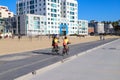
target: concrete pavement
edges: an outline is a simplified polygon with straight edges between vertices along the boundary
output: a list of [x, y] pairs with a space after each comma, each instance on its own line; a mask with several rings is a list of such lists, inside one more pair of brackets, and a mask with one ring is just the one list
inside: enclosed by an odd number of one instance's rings
[[[24, 76], [24, 80], [120, 80], [120, 39], [117, 40], [112, 42], [108, 44], [94, 49], [88, 52], [83, 53], [85, 54], [80, 55], [77, 57], [71, 60], [61, 64], [56, 65], [56, 68], [54, 65], [54, 68], [50, 68], [46, 71], [39, 72], [39, 71], [37, 72], [36, 70], [36, 74], [31, 76], [27, 76], [27, 77]], [[20, 79], [16, 79], [18, 80], [23, 79], [23, 78], [18, 78]]]

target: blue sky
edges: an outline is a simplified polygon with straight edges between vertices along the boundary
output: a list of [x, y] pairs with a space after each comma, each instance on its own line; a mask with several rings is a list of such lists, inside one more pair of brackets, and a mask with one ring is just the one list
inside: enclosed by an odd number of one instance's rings
[[[88, 20], [88, 21], [92, 20], [103, 21], [115, 21], [120, 19], [120, 0], [77, 0], [78, 2], [78, 8], [79, 6], [78, 11], [78, 18], [81, 19]], [[7, 6], [8, 6], [9, 10], [15, 13], [16, 13], [16, 1], [18, 0], [0, 0], [0, 5]]]

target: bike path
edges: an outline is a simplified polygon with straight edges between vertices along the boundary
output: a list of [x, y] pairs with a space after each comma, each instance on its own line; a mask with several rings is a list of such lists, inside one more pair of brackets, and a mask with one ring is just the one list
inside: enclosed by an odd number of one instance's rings
[[[23, 78], [23, 79], [28, 80], [120, 80], [120, 44], [119, 46], [120, 42], [120, 38], [119, 40], [117, 40], [111, 43], [101, 47], [95, 49], [90, 52], [87, 52], [83, 55], [79, 56], [72, 60], [64, 63], [62, 65], [58, 65], [58, 66], [51, 69], [47, 71], [45, 71], [41, 73], [36, 73], [36, 75], [28, 76], [25, 78]], [[18, 80], [22, 80], [22, 79], [18, 79]]]
[[[47, 66], [55, 63], [64, 59], [63, 58], [61, 55], [51, 55], [51, 48], [47, 48], [49, 49], [38, 50], [26, 52], [21, 53], [17, 54], [12, 54], [8, 55], [0, 56], [0, 80], [12, 80], [16, 78], [24, 75], [28, 73], [32, 72], [36, 70]], [[101, 41], [97, 41], [85, 43], [78, 44], [74, 45], [70, 45], [70, 49], [69, 56], [63, 57], [65, 58], [78, 54], [78, 53], [83, 52], [87, 50], [91, 49], [104, 44], [115, 40], [117, 39], [106, 39], [108, 40]], [[62, 52], [61, 50], [60, 52]]]

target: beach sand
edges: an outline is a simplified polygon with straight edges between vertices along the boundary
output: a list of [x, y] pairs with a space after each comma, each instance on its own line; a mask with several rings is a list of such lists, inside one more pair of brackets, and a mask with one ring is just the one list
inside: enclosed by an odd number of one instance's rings
[[[47, 36], [42, 36], [38, 38], [32, 38], [32, 41], [30, 38], [26, 37], [22, 37], [20, 40], [16, 37], [13, 39], [9, 38], [11, 39], [1, 39], [0, 42], [0, 55], [12, 54], [17, 53], [28, 51], [36, 50], [41, 49], [53, 47], [51, 46], [52, 40], [52, 38], [50, 38]], [[81, 37], [72, 36], [68, 36], [69, 39], [71, 43], [71, 45], [74, 44], [87, 42], [100, 40], [99, 36], [89, 36], [83, 37], [79, 38]], [[118, 36], [105, 36], [106, 39], [111, 38], [118, 38]], [[60, 42], [59, 45], [62, 46], [62, 38], [60, 38]]]

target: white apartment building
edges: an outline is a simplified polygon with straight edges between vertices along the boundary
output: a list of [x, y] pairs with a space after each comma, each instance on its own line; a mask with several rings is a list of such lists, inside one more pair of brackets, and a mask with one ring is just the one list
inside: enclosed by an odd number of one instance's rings
[[[65, 23], [68, 23], [68, 20], [64, 18], [62, 18], [60, 19], [60, 23], [62, 23], [60, 26], [58, 29], [57, 27], [51, 27], [54, 29], [48, 30], [47, 29], [47, 17], [42, 15], [29, 14], [26, 14], [22, 15], [16, 16], [17, 22], [17, 30], [16, 34], [20, 34], [35, 35], [42, 35], [51, 34], [55, 34], [60, 33], [61, 30], [61, 32], [65, 30], [63, 29], [65, 29], [64, 26], [68, 28], [69, 27], [65, 25], [67, 24]], [[64, 31], [69, 32], [68, 31], [68, 29]], [[63, 28], [60, 28], [60, 27], [64, 27]], [[54, 30], [55, 29], [57, 30]]]
[[77, 23], [78, 17], [78, 4], [76, 0], [18, 0], [16, 4], [17, 6], [17, 15], [29, 14], [29, 15], [33, 16], [33, 15], [30, 15], [32, 14], [34, 14], [34, 16], [40, 16], [45, 16], [46, 19], [45, 34], [75, 34], [78, 29]]
[[46, 16], [37, 15], [29, 14], [24, 14], [26, 15], [20, 15], [15, 17], [18, 18], [17, 21], [17, 29], [18, 29], [16, 33], [17, 34], [33, 35], [45, 35], [47, 30], [46, 27], [47, 29], [46, 25], [47, 27], [46, 22], [46, 18], [47, 20]]
[[7, 25], [9, 24], [6, 24], [5, 20], [3, 19], [8, 18], [9, 18], [14, 16], [13, 12], [10, 12], [8, 8], [9, 7], [3, 6], [0, 5], [0, 31], [1, 35], [0, 36], [4, 37], [5, 35], [9, 33], [8, 27], [9, 28]]
[[83, 35], [88, 35], [88, 21], [86, 20], [78, 20], [78, 34]]
[[0, 6], [0, 18], [6, 18], [13, 17], [14, 16], [13, 12], [10, 12], [8, 8], [9, 7], [4, 6]]

